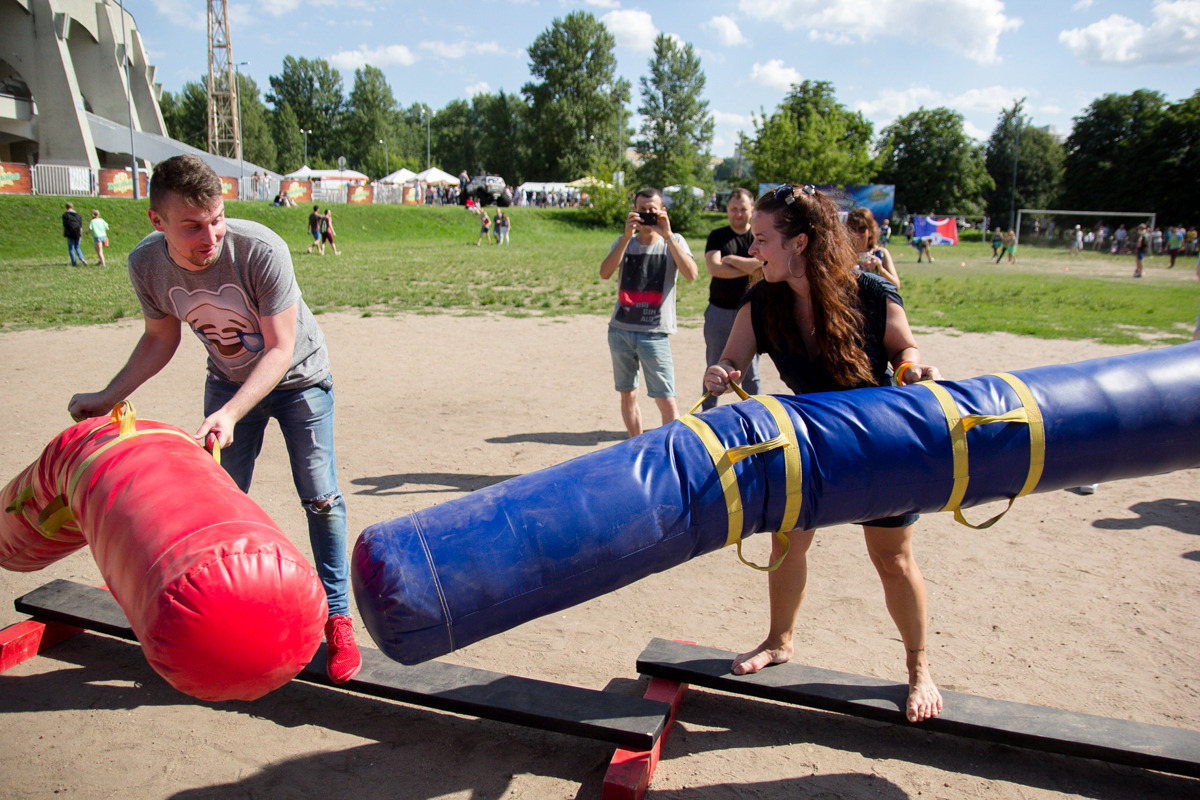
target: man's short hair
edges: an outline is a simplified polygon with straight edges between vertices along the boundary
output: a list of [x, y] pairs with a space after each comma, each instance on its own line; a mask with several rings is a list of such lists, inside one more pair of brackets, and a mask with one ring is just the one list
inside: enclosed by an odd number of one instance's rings
[[735, 187], [730, 193], [727, 204], [735, 199], [740, 197], [743, 198], [753, 206], [755, 199], [750, 191], [743, 187]]
[[635, 205], [638, 198], [646, 198], [650, 199], [662, 197], [661, 193], [657, 188], [651, 187], [643, 187], [635, 193], [632, 201]]
[[66, 209], [70, 210], [74, 210], [74, 206], [72, 202], [67, 202], [66, 205]]
[[221, 180], [207, 163], [194, 155], [181, 155], [166, 159], [155, 166], [150, 183], [150, 207], [160, 213], [168, 195], [175, 195], [189, 205], [199, 208], [211, 208], [223, 195]]

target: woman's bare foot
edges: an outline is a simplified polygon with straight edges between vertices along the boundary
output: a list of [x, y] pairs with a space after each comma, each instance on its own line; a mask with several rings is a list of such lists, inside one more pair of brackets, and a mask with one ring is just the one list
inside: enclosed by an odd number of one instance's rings
[[943, 700], [940, 692], [931, 677], [927, 666], [923, 665], [910, 671], [906, 716], [910, 722], [921, 722], [940, 714], [943, 708]]
[[771, 647], [765, 642], [753, 651], [740, 654], [735, 658], [730, 671], [736, 675], [753, 674], [770, 665], [787, 662], [793, 656], [794, 648], [790, 643], [776, 647]]

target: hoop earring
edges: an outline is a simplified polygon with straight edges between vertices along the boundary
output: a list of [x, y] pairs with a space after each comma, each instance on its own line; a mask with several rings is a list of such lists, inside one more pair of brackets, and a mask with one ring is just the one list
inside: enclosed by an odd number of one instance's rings
[[790, 254], [785, 268], [789, 276], [799, 278], [805, 276], [801, 275], [797, 275], [792, 272], [790, 268], [792, 260], [794, 254]]

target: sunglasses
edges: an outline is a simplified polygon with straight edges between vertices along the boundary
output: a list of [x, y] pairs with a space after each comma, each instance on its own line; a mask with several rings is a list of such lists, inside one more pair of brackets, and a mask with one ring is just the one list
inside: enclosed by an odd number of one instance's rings
[[[795, 187], [790, 184], [782, 184], [774, 190], [773, 195], [774, 199], [782, 201], [791, 206], [795, 201]], [[799, 187], [799, 191], [807, 195], [814, 196], [816, 191], [814, 185], [806, 184]]]

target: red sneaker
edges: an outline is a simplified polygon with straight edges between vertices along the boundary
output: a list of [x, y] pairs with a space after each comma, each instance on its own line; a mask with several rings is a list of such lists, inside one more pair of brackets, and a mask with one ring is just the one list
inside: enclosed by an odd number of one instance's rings
[[327, 675], [334, 684], [346, 683], [358, 673], [362, 665], [361, 656], [354, 638], [352, 621], [349, 616], [335, 616], [328, 619], [325, 628], [325, 635], [327, 643]]

